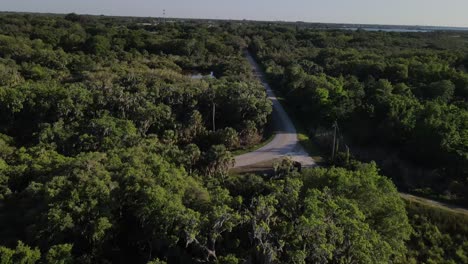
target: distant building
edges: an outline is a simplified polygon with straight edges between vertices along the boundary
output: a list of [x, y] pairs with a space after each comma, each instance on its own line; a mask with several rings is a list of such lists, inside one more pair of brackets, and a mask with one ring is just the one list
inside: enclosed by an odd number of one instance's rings
[[198, 73], [190, 75], [191, 78], [194, 79], [199, 79], [208, 78], [210, 79], [215, 78], [214, 73], [211, 71], [209, 75], [203, 75], [202, 73]]

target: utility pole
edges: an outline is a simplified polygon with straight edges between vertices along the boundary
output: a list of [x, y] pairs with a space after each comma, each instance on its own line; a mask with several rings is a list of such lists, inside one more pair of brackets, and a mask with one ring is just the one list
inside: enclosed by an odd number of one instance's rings
[[213, 100], [212, 107], [212, 119], [213, 131], [214, 133], [216, 129], [214, 128], [216, 128], [215, 125], [215, 106], [216, 106]]
[[346, 148], [346, 164], [349, 165], [350, 159], [350, 151], [348, 146], [346, 145], [345, 144]]
[[336, 143], [337, 127], [337, 121], [335, 121], [333, 126], [334, 128], [333, 142], [332, 151], [332, 161], [334, 161], [336, 148]]
[[167, 10], [163, 9], [163, 22], [165, 25], [166, 21], [166, 11]]
[[[338, 136], [336, 140], [335, 154], [338, 154], [339, 153], [339, 149], [340, 137]], [[339, 130], [338, 131], [339, 133]]]

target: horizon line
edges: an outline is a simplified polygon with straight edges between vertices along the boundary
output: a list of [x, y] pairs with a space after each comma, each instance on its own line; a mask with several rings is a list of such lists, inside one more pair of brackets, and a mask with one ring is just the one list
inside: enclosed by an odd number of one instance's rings
[[131, 15], [124, 15], [102, 14], [81, 13], [71, 12], [66, 13], [48, 12], [24, 11], [17, 11], [5, 10], [7, 11], [0, 10], [0, 13], [29, 14], [56, 15], [61, 15], [74, 14], [86, 16], [109, 17], [136, 18], [171, 19], [175, 19], [180, 20], [184, 19], [199, 20], [206, 20], [229, 21], [246, 21], [253, 22], [292, 23], [319, 24], [347, 25], [357, 25], [380, 26], [394, 26], [417, 27], [431, 27], [448, 28], [463, 29], [468, 30], [468, 26], [437, 25], [397, 24], [381, 24], [377, 23], [373, 24], [367, 23], [343, 22], [320, 22], [314, 21], [292, 20], [271, 20], [253, 19], [245, 18], [241, 19], [237, 18], [235, 19], [231, 18], [195, 17], [169, 17], [153, 16]]

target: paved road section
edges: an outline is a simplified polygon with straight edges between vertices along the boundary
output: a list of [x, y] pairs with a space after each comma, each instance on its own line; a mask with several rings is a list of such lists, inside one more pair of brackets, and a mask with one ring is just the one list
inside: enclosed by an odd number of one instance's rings
[[275, 130], [275, 136], [273, 140], [258, 150], [235, 157], [235, 168], [244, 167], [259, 163], [273, 160], [285, 157], [289, 157], [293, 160], [301, 163], [303, 167], [312, 167], [316, 165], [314, 161], [298, 142], [296, 130], [291, 120], [278, 100], [270, 87], [266, 81], [266, 79], [259, 66], [248, 52], [246, 56], [253, 69], [254, 73], [258, 77], [265, 88], [269, 99], [273, 102], [273, 119]]

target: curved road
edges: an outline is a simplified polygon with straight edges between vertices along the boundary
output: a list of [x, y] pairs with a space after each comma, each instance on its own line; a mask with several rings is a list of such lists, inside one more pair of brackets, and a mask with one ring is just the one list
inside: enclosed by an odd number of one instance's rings
[[[261, 69], [248, 52], [246, 56], [253, 69], [254, 73], [260, 80], [266, 90], [268, 97], [273, 102], [273, 120], [275, 124], [275, 136], [273, 140], [263, 147], [255, 151], [235, 157], [235, 164], [234, 168], [241, 168], [278, 159], [287, 156], [296, 161], [301, 162], [303, 167], [312, 167], [316, 165], [313, 159], [307, 153], [298, 142], [296, 130], [292, 122], [266, 81]], [[403, 193], [399, 193], [401, 197], [409, 201], [445, 209], [454, 212], [468, 215], [468, 209], [432, 200]]]
[[[312, 167], [316, 165], [313, 159], [307, 153], [298, 142], [296, 130], [293, 124], [272, 90], [268, 84], [260, 68], [248, 52], [246, 56], [253, 69], [254, 73], [260, 80], [266, 90], [268, 97], [273, 102], [273, 120], [275, 124], [275, 136], [273, 140], [263, 147], [255, 151], [235, 157], [235, 164], [234, 168], [241, 168], [278, 159], [287, 156], [296, 161], [301, 162], [303, 167]], [[409, 201], [440, 208], [463, 214], [468, 216], [468, 209], [416, 196], [404, 193], [400, 193], [401, 197]]]
[[253, 69], [254, 73], [260, 80], [266, 90], [268, 97], [273, 102], [273, 119], [275, 127], [275, 136], [273, 140], [258, 150], [235, 157], [235, 168], [244, 167], [281, 158], [286, 156], [301, 163], [303, 167], [310, 167], [315, 166], [315, 162], [313, 160], [298, 142], [296, 130], [291, 120], [276, 97], [274, 93], [268, 84], [259, 66], [248, 52], [246, 56]]

